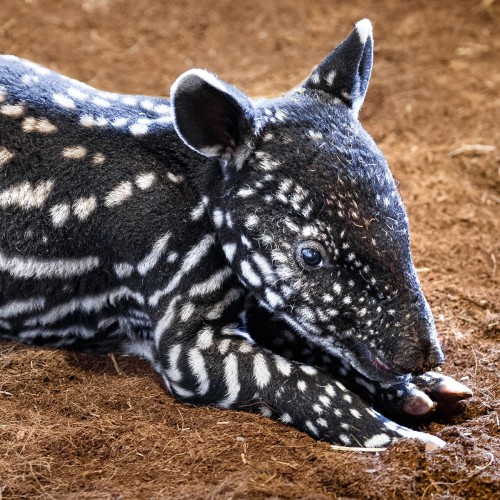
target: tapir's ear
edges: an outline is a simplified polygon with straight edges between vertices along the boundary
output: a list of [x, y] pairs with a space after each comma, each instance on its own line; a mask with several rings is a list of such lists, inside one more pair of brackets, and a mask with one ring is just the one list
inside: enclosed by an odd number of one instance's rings
[[303, 86], [307, 88], [320, 90], [340, 99], [348, 105], [357, 117], [364, 100], [368, 86], [373, 63], [373, 46], [372, 25], [368, 19], [363, 19], [356, 23], [355, 28], [349, 36], [328, 56], [323, 61], [312, 73]]
[[203, 70], [194, 69], [184, 73], [176, 80], [171, 89], [171, 97], [174, 114], [174, 125], [179, 136], [189, 147], [207, 157], [216, 157], [235, 153], [238, 147], [245, 143], [245, 139], [251, 136], [255, 128], [255, 112], [251, 102], [244, 94], [228, 84], [219, 80], [213, 75]]

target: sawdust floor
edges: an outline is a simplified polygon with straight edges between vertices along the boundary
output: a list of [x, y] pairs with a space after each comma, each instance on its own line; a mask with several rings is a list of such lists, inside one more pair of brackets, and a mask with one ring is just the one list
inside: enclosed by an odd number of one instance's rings
[[500, 72], [499, 2], [475, 0], [398, 1], [299, 1], [162, 0], [2, 0], [0, 12], [0, 52], [18, 54], [104, 89], [125, 92], [166, 94], [176, 75], [193, 66], [206, 67], [254, 96], [277, 94], [297, 84], [322, 57], [348, 33], [354, 21], [370, 16], [375, 26], [375, 71], [361, 119], [390, 161], [409, 211], [416, 263], [447, 353], [446, 372], [469, 385], [475, 392], [464, 413], [449, 420], [430, 423], [426, 429], [448, 442], [447, 448], [426, 454], [419, 445], [404, 441], [379, 454], [339, 452], [294, 430], [262, 417], [205, 408], [190, 408], [173, 401], [146, 362], [118, 356], [119, 374], [109, 357], [86, 356], [0, 343], [0, 491], [4, 498], [237, 498], [499, 498], [499, 352], [498, 267], [499, 227], [499, 100]]

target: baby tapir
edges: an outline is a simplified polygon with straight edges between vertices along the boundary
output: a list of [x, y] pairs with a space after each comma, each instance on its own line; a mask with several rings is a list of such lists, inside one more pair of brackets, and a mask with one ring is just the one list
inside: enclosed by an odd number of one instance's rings
[[450, 405], [471, 394], [462, 384], [428, 370], [444, 362], [432, 316], [421, 290], [411, 256], [407, 216], [385, 158], [357, 120], [372, 70], [373, 46], [371, 22], [362, 19], [350, 35], [312, 73], [300, 87], [279, 98], [254, 101], [206, 71], [193, 69], [181, 75], [171, 88], [171, 100], [102, 92], [14, 56], [0, 56], [0, 337], [37, 345], [101, 352], [115, 351], [146, 357], [163, 378], [170, 393], [185, 403], [259, 412], [292, 425], [320, 439], [347, 446], [384, 447], [401, 436], [423, 440], [430, 449], [444, 444], [441, 439], [397, 425], [373, 408], [391, 416], [428, 414], [437, 404]]

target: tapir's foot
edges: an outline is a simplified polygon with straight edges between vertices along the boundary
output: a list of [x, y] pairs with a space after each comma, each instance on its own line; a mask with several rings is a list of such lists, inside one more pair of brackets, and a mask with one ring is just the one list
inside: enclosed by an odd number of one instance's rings
[[428, 372], [419, 376], [413, 377], [412, 383], [397, 387], [393, 387], [388, 390], [384, 401], [386, 405], [392, 400], [392, 409], [391, 413], [400, 413], [401, 416], [408, 415], [412, 417], [424, 417], [435, 411], [445, 414], [451, 414], [459, 410], [461, 401], [472, 396], [472, 391], [464, 385], [450, 377], [434, 372]]
[[420, 376], [413, 378], [413, 382], [418, 388], [418, 390], [422, 392], [432, 400], [437, 410], [443, 413], [454, 413], [459, 406], [460, 402], [472, 396], [472, 391], [463, 384], [448, 376], [433, 372], [428, 372]]

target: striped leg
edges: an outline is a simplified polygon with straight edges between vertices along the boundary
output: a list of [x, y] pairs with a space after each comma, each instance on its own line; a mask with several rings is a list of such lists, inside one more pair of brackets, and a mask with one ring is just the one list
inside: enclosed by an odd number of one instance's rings
[[441, 446], [442, 441], [432, 436], [404, 428], [390, 421], [367, 406], [363, 400], [329, 375], [312, 367], [293, 360], [288, 360], [242, 338], [234, 335], [234, 330], [204, 326], [194, 335], [166, 335], [159, 339], [156, 365], [170, 391], [181, 401], [197, 405], [209, 405], [260, 413], [296, 427], [319, 439], [347, 446], [381, 447], [386, 446], [397, 438], [406, 437], [415, 438], [426, 442], [430, 448]]
[[[451, 413], [460, 408], [460, 402], [473, 394], [467, 387], [451, 378], [436, 372], [428, 372], [420, 376], [410, 377], [398, 384], [384, 384], [370, 379], [359, 372], [341, 358], [327, 353], [291, 331], [287, 325], [281, 321], [271, 318], [270, 314], [259, 307], [249, 309], [247, 316], [247, 325], [254, 340], [277, 354], [318, 368], [342, 383], [388, 417], [404, 421], [409, 418], [426, 416], [437, 410], [442, 413]], [[273, 335], [262, 335], [264, 325], [272, 325]]]

